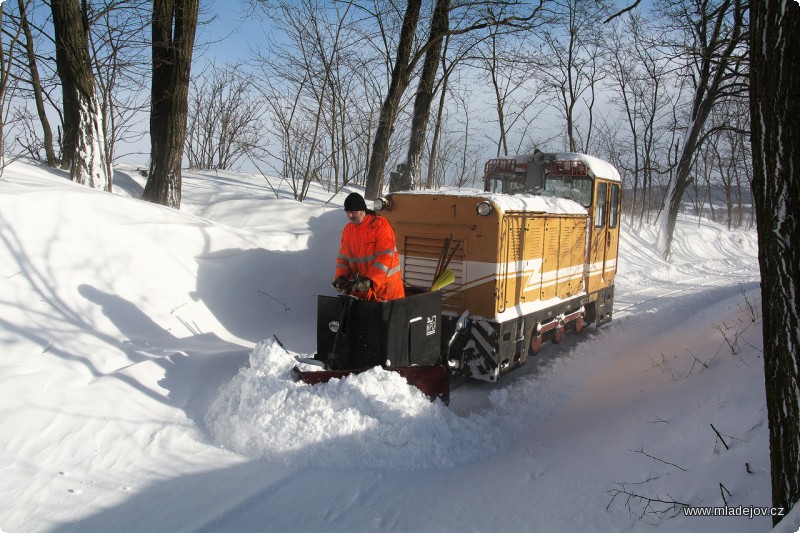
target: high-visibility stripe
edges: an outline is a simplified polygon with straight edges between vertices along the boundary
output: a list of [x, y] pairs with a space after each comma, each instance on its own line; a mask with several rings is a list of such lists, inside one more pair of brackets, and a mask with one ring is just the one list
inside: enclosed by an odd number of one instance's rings
[[372, 280], [373, 286], [368, 297], [381, 301], [403, 297], [402, 271], [391, 225], [384, 218], [368, 215], [364, 222], [356, 226], [348, 224], [343, 231], [342, 239], [336, 264], [337, 269], [334, 276], [367, 277]]
[[360, 263], [373, 261], [377, 260], [381, 256], [389, 256], [389, 258], [392, 258], [396, 252], [397, 249], [393, 250], [389, 250], [381, 251], [369, 256], [351, 257], [345, 256], [344, 254], [340, 254], [337, 258], [353, 263]]

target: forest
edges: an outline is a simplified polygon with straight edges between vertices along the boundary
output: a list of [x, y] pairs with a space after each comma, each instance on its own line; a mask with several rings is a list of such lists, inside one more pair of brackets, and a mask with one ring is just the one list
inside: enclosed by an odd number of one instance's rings
[[[749, 187], [750, 162], [745, 4], [737, 2], [660, 1], [623, 12], [623, 3], [568, 0], [541, 2], [410, 2], [405, 6], [388, 2], [283, 1], [241, 3], [237, 17], [258, 16], [271, 33], [254, 37], [252, 48], [233, 61], [196, 60], [189, 75], [182, 163], [190, 168], [230, 170], [247, 166], [286, 179], [301, 202], [311, 181], [325, 180], [333, 190], [349, 185], [366, 186], [368, 194], [381, 189], [389, 172], [403, 165], [407, 187], [479, 186], [485, 159], [534, 151], [581, 151], [612, 161], [626, 178], [626, 209], [636, 221], [652, 222], [664, 207], [669, 182], [676, 180], [686, 209], [736, 228], [754, 226]], [[3, 6], [3, 82], [4, 150], [69, 168], [72, 155], [70, 101], [63, 98], [57, 39], [55, 13], [44, 4], [16, 0]], [[86, 35], [86, 70], [70, 79], [92, 81], [109, 176], [112, 162], [148, 135], [154, 74], [150, 1], [124, 2], [83, 2], [72, 21]], [[216, 18], [199, 7], [194, 19], [197, 43]], [[163, 40], [173, 54], [177, 48], [177, 25], [174, 45]]]
[[[796, 129], [798, 76], [790, 66], [798, 53], [798, 8], [795, 2], [731, 0], [407, 0], [242, 0], [229, 16], [259, 19], [263, 32], [233, 60], [215, 61], [205, 34], [219, 19], [197, 0], [8, 0], [2, 2], [0, 48], [0, 170], [19, 156], [69, 170], [72, 180], [98, 189], [113, 190], [113, 161], [138, 153], [148, 178], [142, 199], [180, 208], [181, 168], [232, 170], [248, 168], [283, 180], [301, 202], [313, 182], [321, 182], [333, 193], [346, 186], [363, 187], [367, 199], [383, 194], [392, 178], [404, 189], [479, 186], [486, 159], [540, 150], [585, 152], [612, 162], [624, 177], [626, 223], [634, 227], [656, 222], [661, 226], [659, 250], [669, 259], [673, 228], [679, 212], [705, 217], [734, 228], [758, 228], [762, 280], [780, 280], [764, 288], [765, 359], [771, 420], [773, 456], [773, 500], [789, 508], [800, 496], [796, 473], [800, 464], [798, 369], [798, 220], [793, 214], [800, 194]], [[776, 469], [790, 475], [776, 481]]]

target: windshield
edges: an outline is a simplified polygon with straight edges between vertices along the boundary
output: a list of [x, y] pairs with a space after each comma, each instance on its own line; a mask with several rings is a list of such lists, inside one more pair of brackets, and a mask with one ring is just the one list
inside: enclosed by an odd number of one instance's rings
[[485, 182], [484, 191], [488, 192], [508, 194], [518, 194], [524, 192], [524, 183], [519, 179], [509, 176], [491, 176], [486, 178]]
[[545, 192], [557, 197], [573, 200], [587, 208], [591, 203], [592, 197], [592, 180], [587, 176], [568, 176], [548, 175], [545, 179]]

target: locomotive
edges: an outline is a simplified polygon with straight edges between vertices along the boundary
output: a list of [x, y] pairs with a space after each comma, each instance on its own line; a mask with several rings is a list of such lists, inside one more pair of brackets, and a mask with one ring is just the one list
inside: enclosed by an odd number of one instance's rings
[[619, 241], [622, 179], [613, 165], [598, 158], [581, 153], [545, 153], [537, 150], [533, 154], [488, 160], [485, 165], [483, 189], [395, 192], [374, 201], [374, 210], [388, 219], [394, 228], [407, 298], [388, 302], [365, 302], [345, 296], [320, 296], [318, 302], [316, 362], [325, 368], [320, 371], [295, 369], [299, 378], [312, 383], [378, 366], [397, 371], [426, 394], [447, 401], [449, 395], [448, 374], [492, 382], [521, 365], [547, 341], [559, 344], [567, 331], [579, 332], [590, 323], [599, 326], [611, 321]]

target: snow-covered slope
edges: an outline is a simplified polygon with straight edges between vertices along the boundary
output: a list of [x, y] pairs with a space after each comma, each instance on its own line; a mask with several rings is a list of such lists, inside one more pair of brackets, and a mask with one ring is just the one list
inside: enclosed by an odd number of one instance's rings
[[614, 322], [544, 350], [534, 361], [495, 385], [469, 383], [453, 391], [450, 408], [426, 400], [390, 373], [375, 371], [319, 388], [294, 383], [288, 374], [294, 355], [314, 352], [316, 296], [327, 293], [344, 217], [340, 206], [349, 189], [336, 196], [315, 183], [306, 202], [293, 202], [287, 184], [237, 173], [185, 173], [181, 212], [138, 201], [144, 180], [130, 167], [116, 170], [114, 195], [71, 184], [62, 174], [18, 161], [6, 169], [0, 180], [0, 496], [0, 527], [4, 531], [280, 531], [381, 530], [424, 531], [569, 531], [650, 530], [656, 523], [660, 531], [767, 531], [772, 521], [764, 517], [691, 518], [662, 500], [696, 506], [769, 507], [769, 464], [763, 382], [755, 233], [729, 232], [707, 220], [683, 219], [678, 224], [673, 263], [665, 263], [654, 253], [650, 227], [637, 234], [624, 229]]

